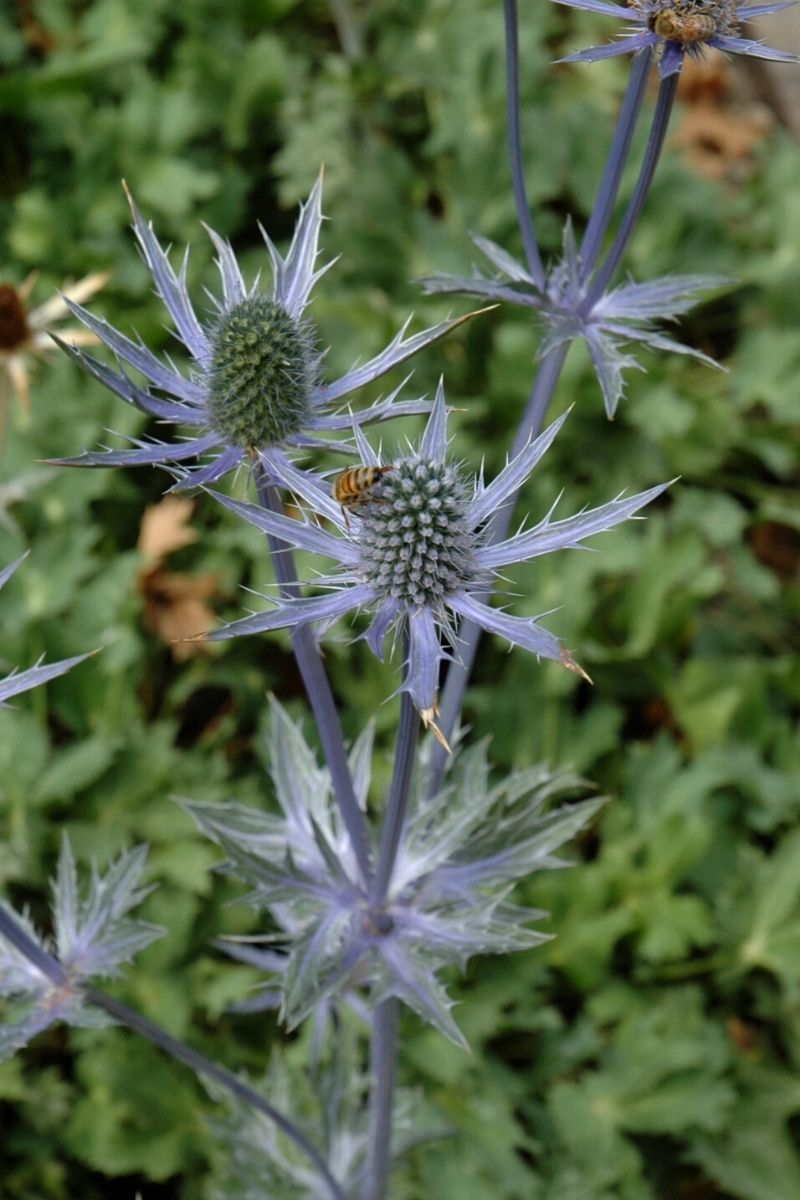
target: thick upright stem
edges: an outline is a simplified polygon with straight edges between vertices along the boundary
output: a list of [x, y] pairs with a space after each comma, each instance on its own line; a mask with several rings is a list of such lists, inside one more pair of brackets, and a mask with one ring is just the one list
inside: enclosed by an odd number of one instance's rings
[[[450, 663], [441, 697], [439, 724], [446, 739], [451, 740], [477, 653], [482, 631], [481, 627], [472, 621], [464, 621], [459, 629], [458, 658]], [[519, 453], [529, 441], [541, 431], [549, 404], [552, 399], [569, 347], [565, 344], [554, 348], [543, 357], [511, 450], [512, 457]], [[506, 536], [511, 522], [516, 496], [492, 516], [487, 526], [486, 537], [489, 544], [500, 541]], [[437, 743], [432, 752], [427, 792], [433, 796], [440, 788], [446, 763], [446, 752]], [[480, 599], [488, 599], [492, 592], [488, 592]]]
[[[316, 721], [335, 794], [364, 881], [368, 882], [373, 877], [364, 819], [355, 794], [336, 704], [324, 666], [320, 650], [310, 625], [300, 625], [293, 630], [292, 637], [296, 659]], [[298, 594], [298, 581], [291, 546], [279, 539], [267, 534], [268, 543], [282, 597], [291, 597]], [[281, 512], [277, 490], [265, 479], [259, 468], [257, 475], [257, 486], [260, 503], [272, 512]]]
[[383, 824], [378, 862], [370, 893], [370, 901], [372, 909], [380, 909], [385, 903], [392, 876], [407, 811], [415, 754], [418, 741], [420, 717], [408, 692], [402, 692], [401, 711], [391, 786]]
[[639, 176], [631, 199], [611, 248], [592, 283], [582, 307], [587, 314], [605, 290], [615, 272], [624, 253], [639, 217], [651, 185], [663, 145], [676, 94], [679, 75], [675, 74], [661, 81], [653, 122]]
[[518, 16], [516, 0], [504, 0], [504, 10], [506, 41], [507, 102], [508, 147], [513, 189], [522, 241], [529, 271], [537, 286], [543, 289], [545, 277], [525, 185], [520, 126]]
[[364, 1200], [386, 1200], [391, 1161], [391, 1123], [396, 1080], [398, 1001], [393, 998], [383, 1002], [374, 1011], [371, 1050], [371, 1073], [373, 1084], [371, 1112], [370, 1151], [364, 1190]]
[[615, 205], [623, 172], [626, 164], [641, 108], [652, 58], [652, 49], [648, 47], [635, 57], [603, 174], [581, 246], [581, 258], [586, 277], [590, 275], [596, 265]]

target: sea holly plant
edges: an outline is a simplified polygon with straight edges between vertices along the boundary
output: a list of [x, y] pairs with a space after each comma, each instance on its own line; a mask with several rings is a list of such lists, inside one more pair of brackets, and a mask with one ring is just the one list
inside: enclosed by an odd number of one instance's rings
[[10, 1011], [0, 1031], [0, 1057], [8, 1054], [57, 1021], [91, 1027], [108, 1024], [110, 1019], [98, 1007], [87, 1003], [82, 985], [87, 979], [114, 978], [134, 954], [165, 932], [157, 926], [126, 916], [151, 890], [140, 885], [148, 854], [144, 846], [122, 854], [102, 876], [93, 865], [88, 889], [82, 896], [69, 840], [64, 836], [53, 889], [53, 950], [58, 971], [46, 969], [51, 950], [49, 943], [37, 935], [27, 916], [2, 912], [6, 920], [13, 919], [39, 950], [35, 961], [21, 946], [0, 940], [0, 996], [10, 1001]]
[[[261, 1087], [252, 1086], [98, 988], [158, 932], [129, 914], [142, 895], [143, 849], [129, 851], [82, 889], [65, 841], [54, 888], [53, 939], [40, 938], [26, 914], [0, 906], [0, 993], [9, 1004], [0, 1046], [9, 1053], [53, 1022], [120, 1021], [199, 1074], [215, 1094], [232, 1098], [231, 1117], [217, 1126], [231, 1158], [222, 1196], [261, 1200], [277, 1195], [307, 1200], [386, 1200], [392, 1196], [390, 1173], [403, 1121], [397, 1086], [402, 1011], [427, 1023], [461, 1048], [466, 1042], [452, 1001], [455, 975], [474, 955], [533, 950], [545, 937], [542, 913], [516, 903], [513, 888], [532, 873], [564, 866], [560, 848], [583, 829], [602, 803], [563, 765], [518, 769], [497, 778], [479, 730], [465, 731], [461, 708], [480, 636], [484, 629], [587, 680], [582, 649], [560, 644], [556, 616], [525, 617], [492, 603], [498, 576], [542, 554], [583, 548], [588, 539], [669, 500], [664, 482], [566, 516], [555, 506], [529, 515], [509, 534], [519, 492], [561, 430], [567, 414], [545, 424], [570, 343], [586, 341], [610, 418], [620, 402], [625, 368], [637, 365], [629, 345], [710, 358], [667, 337], [658, 323], [684, 314], [697, 293], [725, 282], [708, 274], [631, 282], [616, 277], [655, 177], [685, 56], [713, 50], [792, 60], [741, 36], [741, 22], [785, 5], [742, 6], [720, 0], [636, 0], [625, 8], [598, 0], [563, 1], [628, 23], [632, 31], [610, 46], [568, 56], [572, 63], [632, 53], [630, 75], [587, 226], [577, 237], [567, 223], [562, 257], [549, 265], [542, 255], [526, 192], [520, 129], [517, 0], [505, 0], [508, 146], [523, 260], [483, 237], [475, 239], [498, 275], [428, 275], [423, 290], [462, 293], [530, 308], [539, 318], [536, 374], [504, 467], [487, 483], [482, 465], [451, 460], [444, 385], [432, 400], [401, 400], [400, 389], [362, 409], [342, 405], [353, 393], [457, 329], [460, 317], [409, 335], [405, 325], [384, 351], [338, 380], [325, 382], [319, 336], [306, 315], [312, 288], [331, 264], [318, 266], [321, 178], [303, 206], [286, 256], [266, 237], [270, 283], [245, 282], [230, 244], [211, 231], [222, 288], [202, 320], [189, 295], [186, 257], [178, 270], [135, 205], [133, 229], [189, 363], [179, 368], [70, 300], [71, 311], [117, 358], [116, 368], [72, 345], [63, 347], [92, 378], [158, 422], [189, 430], [166, 442], [149, 433], [130, 447], [57, 460], [73, 466], [155, 465], [169, 474], [169, 486], [196, 488], [265, 534], [277, 586], [256, 612], [234, 618], [210, 635], [213, 642], [288, 629], [324, 756], [321, 762], [277, 699], [271, 701], [268, 756], [274, 794], [263, 807], [181, 801], [223, 856], [219, 869], [243, 882], [260, 926], [254, 938], [223, 943], [231, 957], [257, 968], [263, 977], [246, 1007], [252, 1014], [274, 1005], [290, 1029], [311, 1020], [316, 1030], [308, 1078], [292, 1089], [280, 1064]], [[401, 695], [389, 789], [378, 795], [373, 727], [346, 745], [322, 647], [331, 626], [348, 617], [379, 659], [391, 645], [400, 652], [384, 691]], [[365, 424], [424, 412], [428, 420], [418, 441], [386, 456], [366, 437]], [[621, 186], [653, 68], [661, 75], [634, 190], [618, 214]], [[69, 660], [7, 678], [0, 701], [44, 681], [79, 661]], [[208, 487], [249, 463], [246, 500]], [[320, 574], [300, 579], [294, 551], [320, 556]], [[298, 1099], [309, 1083], [319, 1102], [315, 1119]], [[346, 454], [345, 473], [331, 482], [330, 454]], [[343, 1037], [355, 1055], [343, 1069]]]
[[[274, 1104], [290, 1114], [294, 1123], [313, 1127], [345, 1195], [356, 1195], [369, 1155], [371, 1132], [368, 1119], [369, 1075], [364, 1070], [355, 1033], [340, 1023], [336, 1037], [330, 1039], [324, 1064], [310, 1069], [306, 1078], [300, 1078], [279, 1054], [272, 1054], [262, 1085]], [[212, 1130], [228, 1150], [217, 1195], [228, 1200], [263, 1200], [264, 1196], [293, 1200], [328, 1196], [325, 1179], [299, 1146], [264, 1114], [237, 1103], [226, 1120], [213, 1122]], [[417, 1146], [443, 1135], [441, 1123], [426, 1108], [419, 1092], [399, 1088], [392, 1116], [393, 1159], [401, 1159]], [[219, 1097], [219, 1088], [211, 1092]]]

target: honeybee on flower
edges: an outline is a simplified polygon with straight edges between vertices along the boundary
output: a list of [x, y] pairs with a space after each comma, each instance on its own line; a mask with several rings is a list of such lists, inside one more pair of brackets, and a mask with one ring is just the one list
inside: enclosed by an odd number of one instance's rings
[[335, 479], [332, 488], [333, 497], [339, 504], [348, 530], [349, 526], [348, 513], [356, 513], [369, 504], [379, 499], [375, 491], [382, 478], [394, 469], [391, 465], [380, 466], [376, 465], [360, 465], [341, 472]]
[[685, 45], [710, 41], [718, 33], [717, 20], [709, 14], [695, 13], [677, 6], [657, 11], [650, 19], [650, 28], [660, 37]]
[[799, 61], [795, 54], [776, 49], [742, 35], [742, 28], [746, 23], [790, 6], [793, 0], [776, 0], [766, 3], [743, 3], [739, 0], [631, 0], [624, 5], [604, 0], [556, 0], [561, 4], [616, 18], [625, 22], [628, 29], [619, 40], [575, 52], [563, 58], [561, 62], [590, 62], [630, 53], [638, 54], [649, 49], [657, 52], [659, 72], [662, 79], [679, 72], [686, 56], [700, 57], [708, 46], [728, 53], [791, 63]]

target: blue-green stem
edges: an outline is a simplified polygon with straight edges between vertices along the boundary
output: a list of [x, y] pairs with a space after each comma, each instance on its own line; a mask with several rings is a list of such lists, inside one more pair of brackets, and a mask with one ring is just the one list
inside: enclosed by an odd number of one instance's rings
[[[647, 196], [661, 152], [677, 89], [677, 75], [662, 81], [643, 162], [634, 192], [611, 248], [589, 289], [582, 310], [588, 312], [607, 286], [626, 248]], [[590, 219], [583, 245], [585, 270], [591, 269], [600, 249], [612, 212], [643, 93], [651, 58], [650, 54], [637, 56], [598, 196], [599, 215]], [[479, 626], [467, 620], [459, 630], [458, 660], [450, 664], [441, 697], [440, 728], [447, 739], [451, 741], [475, 659], [482, 632]], [[548, 352], [543, 358], [511, 450], [512, 457], [540, 432], [564, 363], [568, 347], [565, 343]], [[486, 534], [489, 544], [498, 541], [507, 535], [516, 497], [512, 497], [509, 502], [488, 524]], [[427, 793], [433, 795], [441, 786], [446, 760], [444, 751], [437, 745], [432, 754]]]
[[324, 1184], [327, 1196], [332, 1200], [346, 1200], [345, 1194], [333, 1176], [322, 1155], [299, 1128], [255, 1090], [247, 1085], [234, 1074], [173, 1037], [161, 1028], [117, 1000], [94, 988], [88, 988], [84, 993], [85, 999], [190, 1068], [201, 1077], [205, 1077], [223, 1087], [238, 1099], [253, 1109], [262, 1113], [302, 1150], [314, 1166]]
[[420, 718], [412, 699], [407, 692], [403, 692], [401, 698], [401, 711], [390, 791], [383, 823], [378, 861], [370, 892], [370, 906], [372, 910], [380, 910], [386, 901], [407, 812], [415, 755], [418, 742]]
[[360, 60], [363, 54], [363, 41], [360, 29], [351, 10], [348, 0], [331, 0], [331, 6], [340, 41], [345, 57], [352, 62]]
[[[364, 882], [370, 882], [372, 871], [364, 818], [356, 797], [346, 752], [344, 738], [335, 700], [312, 628], [308, 625], [300, 625], [291, 632], [295, 656], [316, 722], [338, 805]], [[293, 551], [287, 543], [268, 534], [267, 539], [281, 596], [291, 598], [298, 594], [299, 589]], [[266, 480], [261, 469], [257, 468], [256, 480], [259, 499], [262, 506], [272, 512], [281, 513], [282, 507], [277, 489]]]
[[373, 1083], [369, 1153], [365, 1183], [364, 1200], [386, 1200], [391, 1162], [391, 1130], [393, 1103], [396, 1083], [398, 1000], [391, 998], [377, 1006], [373, 1014], [373, 1025], [371, 1047], [371, 1075]]
[[0, 905], [0, 933], [8, 943], [15, 947], [35, 968], [59, 989], [68, 983], [68, 974], [57, 959], [38, 944], [19, 923], [8, 909]]
[[508, 147], [513, 189], [520, 231], [529, 272], [540, 290], [544, 288], [545, 276], [534, 227], [525, 183], [520, 126], [518, 16], [516, 0], [504, 0], [504, 11], [506, 42], [507, 102]]
[[588, 290], [586, 298], [581, 308], [583, 313], [588, 313], [607, 288], [622, 258], [646, 200], [663, 146], [675, 98], [679, 75], [674, 74], [661, 81], [653, 120], [642, 164], [632, 198], [624, 215], [613, 243]]
[[[100, 1009], [203, 1077], [214, 1081], [246, 1104], [268, 1117], [304, 1152], [317, 1170], [331, 1200], [345, 1200], [345, 1196], [320, 1153], [293, 1122], [230, 1071], [207, 1058], [116, 999], [93, 987], [80, 988], [84, 1001]], [[0, 907], [0, 934], [59, 989], [70, 985], [69, 974], [58, 960], [34, 941], [8, 910]]]
[[[369, 1157], [365, 1182], [364, 1200], [385, 1200], [391, 1159], [391, 1125], [396, 1073], [398, 1004], [396, 1000], [390, 999], [377, 1006], [374, 1012], [371, 1045], [371, 1065], [372, 1089], [370, 1108], [371, 1129]], [[378, 861], [370, 892], [370, 908], [373, 921], [378, 923], [387, 900], [407, 813], [419, 734], [420, 718], [411, 696], [405, 690], [401, 695], [401, 708], [392, 777], [382, 828]], [[405, 654], [409, 655], [409, 637], [405, 636]]]
[[[447, 740], [451, 742], [482, 634], [481, 627], [472, 621], [464, 621], [460, 627], [456, 658], [450, 663], [441, 696], [439, 726]], [[547, 352], [543, 357], [511, 449], [511, 458], [519, 453], [541, 430], [559, 379], [568, 350], [568, 344], [562, 344]], [[516, 499], [516, 494], [487, 522], [486, 539], [489, 544], [502, 540], [508, 532]], [[446, 762], [446, 753], [438, 743], [432, 750], [427, 789], [428, 795], [435, 795], [441, 786]], [[489, 600], [492, 591], [487, 591], [480, 599]]]
[[641, 110], [652, 59], [652, 49], [648, 47], [635, 57], [603, 174], [582, 242], [580, 251], [583, 268], [587, 278], [596, 266], [617, 198], [623, 172], [627, 162], [633, 137]]

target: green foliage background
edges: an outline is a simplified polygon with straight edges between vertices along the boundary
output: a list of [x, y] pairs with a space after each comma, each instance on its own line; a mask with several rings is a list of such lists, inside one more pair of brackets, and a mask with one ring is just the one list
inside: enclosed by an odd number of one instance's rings
[[[798, 744], [798, 436], [800, 196], [797, 147], [779, 130], [757, 147], [754, 174], [735, 189], [708, 182], [668, 151], [626, 264], [638, 280], [666, 272], [724, 272], [740, 282], [685, 322], [682, 336], [725, 361], [729, 374], [653, 355], [610, 424], [582, 348], [571, 352], [553, 412], [576, 408], [524, 499], [540, 515], [563, 486], [565, 512], [680, 475], [656, 511], [595, 543], [600, 553], [560, 555], [514, 571], [515, 612], [533, 614], [564, 606], [550, 620], [596, 681], [592, 690], [558, 668], [484, 644], [467, 712], [477, 734], [489, 733], [498, 769], [544, 760], [576, 767], [613, 798], [575, 857], [580, 867], [531, 880], [525, 899], [550, 910], [555, 940], [539, 952], [477, 963], [461, 985], [460, 1019], [476, 1052], [469, 1058], [409, 1018], [404, 1027], [403, 1078], [422, 1086], [457, 1135], [418, 1152], [406, 1182], [410, 1197], [473, 1200], [796, 1200], [800, 1193], [800, 756]], [[431, 270], [469, 271], [472, 230], [519, 249], [505, 157], [501, 7], [496, 0], [354, 1], [364, 53], [349, 59], [323, 0], [85, 0], [18, 0], [0, 13], [0, 275], [14, 282], [39, 269], [39, 301], [70, 277], [113, 266], [113, 279], [92, 308], [166, 350], [171, 341], [132, 242], [120, 179], [125, 177], [164, 241], [192, 242], [191, 278], [198, 294], [213, 279], [201, 219], [231, 237], [251, 273], [266, 264], [255, 221], [281, 240], [291, 233], [296, 206], [325, 162], [325, 254], [343, 256], [319, 288], [313, 307], [333, 372], [380, 349], [411, 309], [427, 324], [448, 312], [440, 300], [422, 299], [412, 279]], [[0, 467], [0, 564], [32, 546], [31, 558], [3, 593], [0, 667], [105, 648], [85, 666], [0, 713], [0, 889], [41, 919], [62, 828], [84, 862], [147, 839], [155, 891], [144, 914], [169, 928], [120, 988], [128, 1001], [231, 1066], [259, 1074], [279, 1033], [271, 1018], [230, 1016], [226, 1006], [246, 994], [253, 975], [214, 954], [213, 937], [253, 927], [247, 910], [223, 906], [236, 891], [208, 874], [215, 857], [170, 797], [263, 803], [263, 695], [268, 688], [301, 713], [301, 687], [284, 637], [228, 644], [179, 666], [143, 625], [136, 542], [141, 514], [165, 486], [159, 473], [46, 470], [37, 461], [145, 430], [144, 421], [56, 357], [37, 371], [31, 415], [13, 414]], [[52, 1031], [0, 1071], [0, 1195], [6, 1200], [208, 1196], [215, 1152], [204, 1121], [214, 1105], [192, 1078], [123, 1031]], [[529, 184], [545, 248], [556, 250], [565, 212], [586, 218], [626, 74], [624, 64], [553, 68], [552, 59], [599, 34], [598, 21], [536, 2], [522, 5], [524, 122]], [[537, 336], [527, 315], [501, 309], [473, 323], [417, 362], [413, 387], [421, 394], [443, 373], [458, 415], [455, 453], [493, 472], [502, 461], [531, 380]], [[259, 536], [205, 501], [194, 518], [203, 536], [169, 565], [218, 576], [220, 613], [237, 613], [241, 583], [260, 589], [270, 580]], [[389, 774], [393, 676], [342, 638], [328, 656], [351, 736], [376, 712], [382, 739], [378, 783]], [[298, 1070], [307, 1051], [301, 1039], [287, 1050]]]

